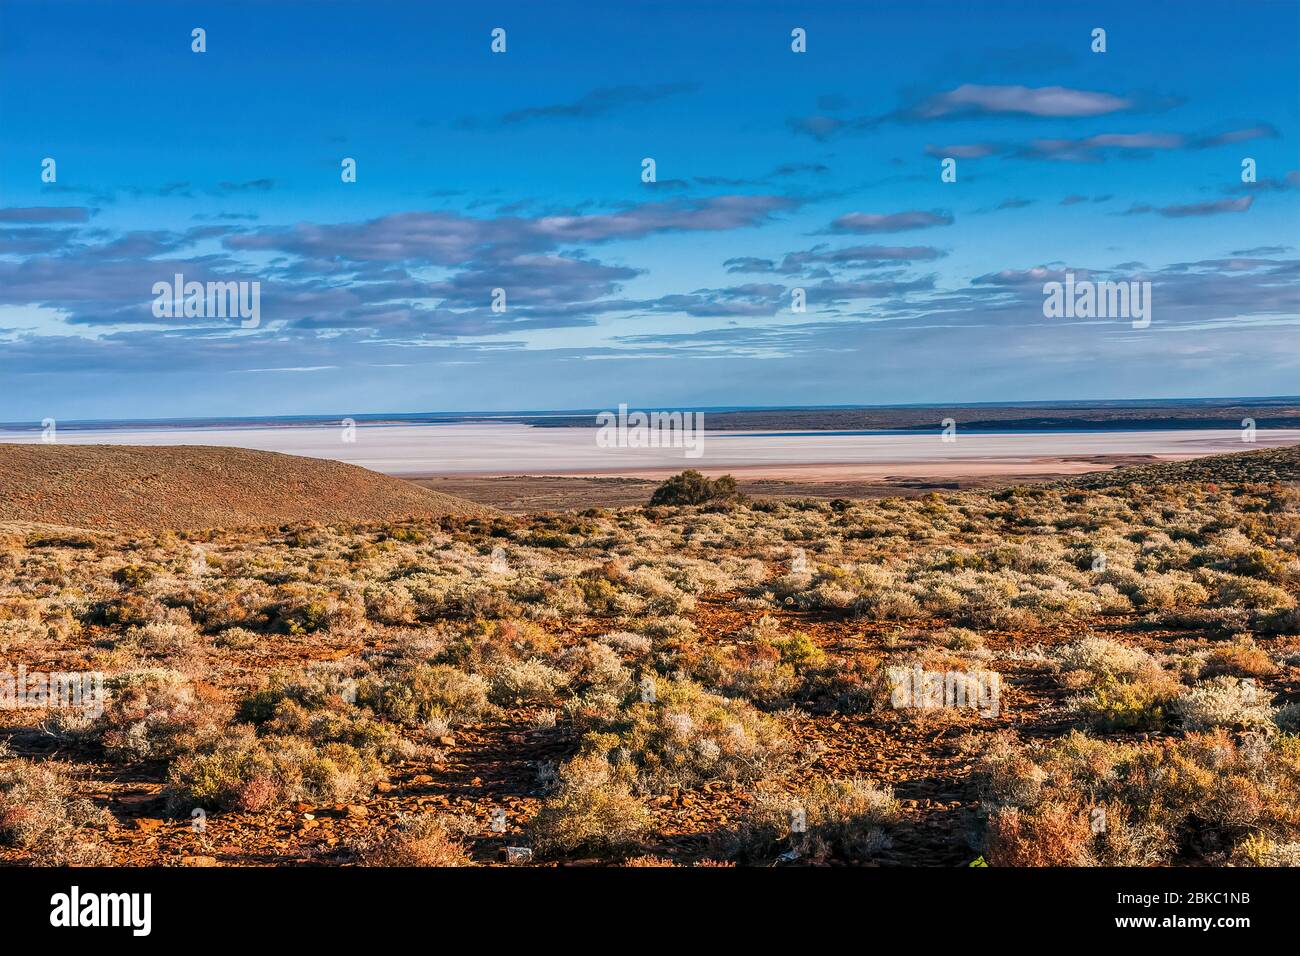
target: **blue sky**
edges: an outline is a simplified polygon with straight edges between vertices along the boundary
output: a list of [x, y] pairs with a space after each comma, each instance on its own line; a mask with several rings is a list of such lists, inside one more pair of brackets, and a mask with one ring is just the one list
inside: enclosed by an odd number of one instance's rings
[[[1295, 394], [1300, 392], [1300, 82], [1300, 5], [1288, 2], [1018, 3], [1007, 2], [490, 4], [362, 3], [6, 3], [0, 6], [0, 420], [612, 407], [947, 402]], [[1042, 284], [1067, 272], [1096, 279], [1152, 281], [1152, 325], [1044, 318]], [[261, 282], [261, 327], [242, 330], [236, 320], [154, 318], [152, 286], [175, 275]], [[940, 160], [957, 158], [957, 182], [941, 182]], [[342, 158], [357, 160], [357, 183], [340, 182]], [[656, 159], [658, 183], [641, 182], [642, 158]], [[790, 51], [792, 28], [807, 30], [807, 53]], [[506, 53], [490, 52], [492, 28], [506, 29]], [[191, 52], [192, 28], [206, 29], [207, 52]], [[490, 311], [491, 289], [506, 289], [506, 312]], [[41, 182], [43, 158], [57, 160], [57, 182]], [[807, 312], [791, 312], [793, 288], [807, 290]], [[1240, 181], [1245, 157], [1256, 160], [1258, 183]], [[1107, 52], [1091, 52], [1093, 28], [1106, 29]]]

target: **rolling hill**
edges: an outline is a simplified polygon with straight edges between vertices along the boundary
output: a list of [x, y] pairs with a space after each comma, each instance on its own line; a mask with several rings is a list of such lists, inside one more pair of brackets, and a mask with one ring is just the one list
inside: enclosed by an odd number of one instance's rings
[[21, 444], [0, 444], [0, 521], [37, 522], [89, 529], [193, 529], [275, 525], [308, 520], [330, 523], [395, 519], [401, 517], [490, 516], [495, 510], [355, 466], [333, 461], [227, 447]]

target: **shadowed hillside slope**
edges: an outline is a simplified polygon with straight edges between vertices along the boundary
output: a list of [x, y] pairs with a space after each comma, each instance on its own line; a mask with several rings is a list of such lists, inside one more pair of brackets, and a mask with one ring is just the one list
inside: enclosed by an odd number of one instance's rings
[[188, 529], [272, 525], [308, 520], [330, 523], [381, 520], [409, 516], [490, 515], [493, 509], [351, 465], [333, 461], [227, 447], [5, 444], [0, 445], [0, 521], [40, 522], [91, 529]]

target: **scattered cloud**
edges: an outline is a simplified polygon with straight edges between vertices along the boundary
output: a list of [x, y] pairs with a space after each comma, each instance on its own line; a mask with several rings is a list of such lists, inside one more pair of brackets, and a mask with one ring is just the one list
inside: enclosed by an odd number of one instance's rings
[[1019, 115], [1039, 117], [1085, 117], [1105, 115], [1134, 109], [1135, 101], [1107, 93], [1056, 86], [1032, 87], [1017, 85], [992, 85], [964, 84], [954, 89], [928, 97], [903, 114], [915, 119], [929, 120], [959, 116], [986, 115]]
[[1227, 131], [1195, 139], [1189, 144], [1194, 148], [1198, 149], [1238, 143], [1260, 138], [1278, 138], [1279, 132], [1269, 123], [1260, 123], [1249, 127]]
[[968, 144], [955, 144], [943, 146], [928, 145], [925, 150], [926, 155], [938, 158], [976, 159], [1006, 152], [1008, 147], [999, 144], [989, 143], [972, 143]]
[[1125, 214], [1144, 214], [1153, 213], [1168, 218], [1182, 218], [1244, 212], [1250, 208], [1253, 202], [1253, 196], [1246, 196], [1236, 199], [1225, 199], [1192, 204], [1155, 207], [1145, 204], [1133, 205]]
[[[511, 110], [496, 118], [495, 123], [501, 126], [515, 126], [537, 121], [586, 119], [605, 115], [698, 90], [698, 85], [691, 83], [666, 83], [651, 86], [627, 85], [597, 88], [573, 101]], [[475, 118], [465, 118], [460, 121], [461, 126], [470, 127], [481, 125]]]
[[256, 192], [266, 192], [272, 190], [275, 186], [275, 180], [267, 178], [260, 178], [241, 182], [223, 181], [217, 184], [217, 191], [222, 195], [230, 194]]
[[1098, 162], [1111, 152], [1145, 152], [1180, 149], [1187, 145], [1187, 138], [1181, 134], [1171, 133], [1140, 132], [1136, 133], [1114, 133], [1100, 134], [1078, 139], [1035, 139], [1016, 153], [1023, 158], [1079, 162]]
[[854, 212], [836, 218], [831, 224], [831, 232], [864, 234], [883, 233], [893, 233], [930, 227], [951, 225], [954, 221], [951, 214], [943, 212], [907, 211], [893, 214], [873, 214]]
[[812, 249], [785, 254], [781, 261], [752, 257], [739, 257], [726, 260], [723, 264], [729, 273], [767, 273], [813, 277], [829, 276], [831, 269], [854, 268], [877, 268], [917, 262], [935, 261], [945, 255], [941, 250], [927, 246], [855, 246], [833, 250], [822, 244]]
[[12, 207], [0, 209], [0, 222], [36, 224], [49, 223], [84, 223], [90, 219], [95, 211], [84, 207]]

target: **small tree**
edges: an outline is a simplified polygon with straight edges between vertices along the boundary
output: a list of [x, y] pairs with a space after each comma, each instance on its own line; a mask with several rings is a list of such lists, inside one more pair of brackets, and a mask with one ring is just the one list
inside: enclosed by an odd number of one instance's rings
[[738, 491], [735, 479], [729, 474], [712, 480], [695, 470], [687, 470], [670, 478], [655, 489], [649, 505], [694, 505], [717, 501], [735, 501], [743, 498]]

